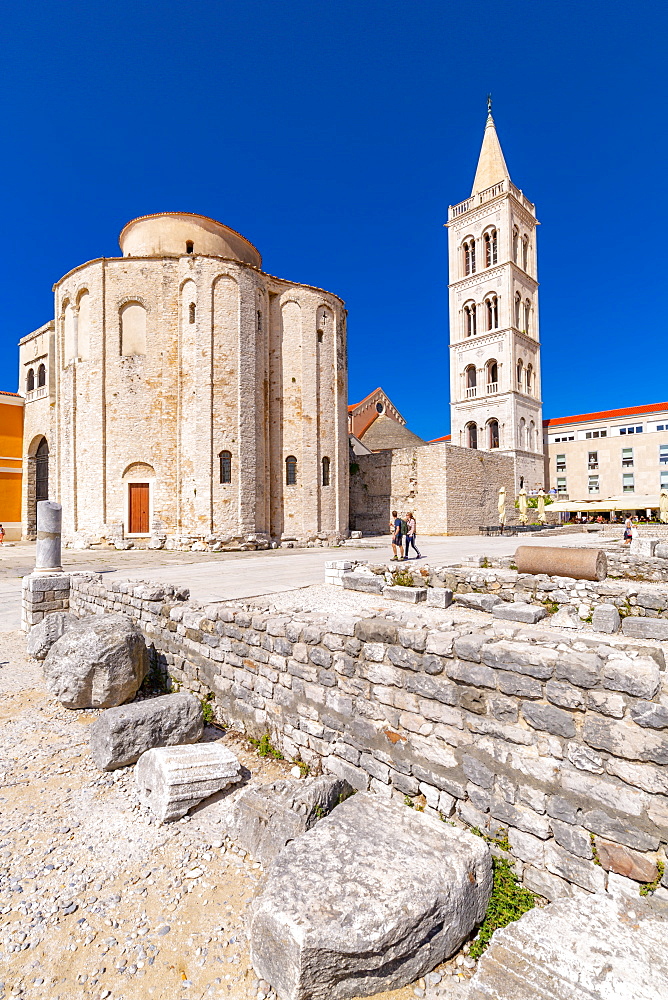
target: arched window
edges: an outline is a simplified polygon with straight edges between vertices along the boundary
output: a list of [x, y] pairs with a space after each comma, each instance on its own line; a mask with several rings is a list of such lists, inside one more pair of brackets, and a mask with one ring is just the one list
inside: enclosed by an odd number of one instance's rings
[[139, 302], [128, 302], [121, 307], [120, 314], [121, 342], [121, 354], [126, 356], [146, 354], [146, 310]]
[[220, 469], [220, 484], [230, 484], [232, 481], [232, 457], [231, 452], [227, 450], [224, 450], [219, 453]]
[[498, 260], [498, 236], [496, 228], [488, 231], [484, 234], [485, 256], [485, 267], [490, 267], [496, 265]]
[[465, 304], [464, 308], [465, 330], [465, 336], [468, 337], [475, 336], [477, 331], [476, 310], [476, 306], [474, 302]]
[[517, 363], [517, 385], [518, 389], [522, 389], [523, 369], [523, 363], [521, 359]]
[[515, 296], [514, 303], [514, 312], [515, 326], [518, 330], [520, 329], [522, 304], [521, 299], [521, 295], [518, 291]]
[[35, 500], [38, 501], [49, 499], [49, 448], [46, 438], [42, 438], [35, 452]]
[[477, 396], [477, 372], [474, 365], [469, 365], [465, 370], [466, 392], [466, 397], [471, 398]]
[[293, 456], [289, 456], [285, 459], [286, 473], [286, 485], [296, 485], [297, 481], [297, 459]]
[[512, 237], [512, 250], [513, 260], [516, 264], [519, 262], [518, 255], [519, 233], [518, 228], [514, 226]]
[[532, 394], [533, 378], [533, 372], [532, 365], [528, 364], [526, 368], [525, 377], [526, 393], [530, 395]]
[[489, 448], [494, 449], [499, 448], [499, 425], [497, 419], [491, 419], [488, 423]]
[[28, 371], [26, 381], [26, 391], [29, 392], [33, 391], [35, 387], [35, 380], [34, 371], [31, 367]]
[[498, 328], [498, 299], [496, 295], [492, 294], [487, 297], [485, 301], [486, 306], [487, 326], [487, 330], [493, 330]]
[[191, 255], [194, 251], [194, 242], [192, 241], [186, 241], [186, 253]]
[[467, 447], [473, 449], [477, 449], [477, 426], [475, 422], [471, 422], [466, 425], [466, 437]]
[[529, 424], [528, 430], [527, 449], [531, 451], [535, 451], [535, 424], [533, 420]]
[[521, 418], [519, 423], [518, 436], [518, 440], [519, 448], [524, 450], [525, 446], [525, 434], [526, 422], [524, 418]]
[[196, 320], [196, 305], [193, 301], [189, 305], [189, 323], [194, 324]]
[[330, 485], [330, 459], [327, 457], [322, 457], [322, 486], [326, 487]]
[[43, 362], [38, 366], [37, 381], [37, 386], [41, 387], [45, 386], [46, 382], [46, 368]]
[[524, 332], [528, 335], [530, 331], [531, 303], [529, 299], [526, 299], [524, 305]]
[[528, 271], [528, 261], [529, 241], [527, 236], [525, 235], [522, 241], [522, 266], [524, 271]]
[[498, 366], [496, 360], [489, 360], [486, 366], [487, 382], [486, 389], [488, 393], [496, 393], [498, 390]]
[[475, 273], [476, 267], [475, 241], [472, 236], [463, 242], [463, 253], [464, 275]]

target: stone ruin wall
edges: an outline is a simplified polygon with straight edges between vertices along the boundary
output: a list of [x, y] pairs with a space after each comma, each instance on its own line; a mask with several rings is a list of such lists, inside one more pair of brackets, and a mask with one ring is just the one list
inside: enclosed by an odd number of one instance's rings
[[[445, 443], [436, 444], [382, 451], [365, 456], [355, 456], [351, 461], [350, 492], [350, 528], [369, 534], [387, 534], [391, 510], [396, 509], [404, 513], [409, 509], [415, 513], [419, 535], [476, 534], [480, 525], [498, 525], [498, 490], [505, 485], [507, 497], [515, 498], [515, 463], [511, 456], [462, 448]], [[507, 523], [517, 522], [514, 506], [510, 501], [507, 505]]]
[[212, 691], [217, 718], [256, 736], [268, 731], [284, 754], [345, 777], [354, 785], [385, 797], [396, 795], [490, 833], [506, 828], [511, 852], [525, 885], [550, 899], [605, 888], [609, 869], [644, 883], [657, 878], [668, 838], [668, 756], [665, 659], [660, 646], [632, 643], [622, 637], [568, 636], [498, 623], [492, 628], [403, 628], [387, 619], [346, 616], [283, 615], [219, 606], [202, 608], [180, 600], [172, 589], [129, 581], [104, 582], [100, 575], [72, 575], [69, 605], [76, 614], [123, 612], [136, 619], [152, 648], [154, 665], [183, 687], [202, 696]]

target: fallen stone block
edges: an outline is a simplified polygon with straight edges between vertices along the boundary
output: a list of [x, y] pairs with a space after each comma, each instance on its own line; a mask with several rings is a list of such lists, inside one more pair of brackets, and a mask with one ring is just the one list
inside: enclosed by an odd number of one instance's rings
[[650, 558], [655, 556], [655, 551], [660, 541], [658, 538], [647, 538], [639, 537], [631, 540], [630, 555], [645, 558]]
[[466, 593], [462, 594], [458, 593], [454, 595], [454, 601], [464, 607], [487, 612], [491, 612], [492, 608], [502, 603], [500, 598], [489, 594]]
[[668, 620], [662, 619], [644, 617], [628, 616], [622, 621], [622, 630], [623, 634], [634, 638], [647, 639], [668, 640]]
[[596, 837], [595, 842], [598, 861], [605, 870], [614, 872], [639, 882], [653, 882], [657, 877], [658, 871], [656, 861], [628, 847]]
[[217, 743], [200, 744], [184, 746], [155, 748], [147, 751], [140, 757], [135, 767], [135, 780], [140, 798], [160, 823], [180, 818], [201, 801], [239, 781], [241, 776], [241, 763], [230, 750]]
[[621, 619], [618, 610], [615, 605], [609, 604], [601, 604], [596, 607], [592, 614], [592, 625], [595, 631], [611, 634], [618, 632], [621, 624]]
[[77, 623], [79, 619], [68, 612], [54, 612], [47, 615], [36, 625], [31, 628], [27, 640], [27, 654], [38, 660], [44, 660], [53, 644], [66, 632], [68, 628]]
[[515, 563], [520, 574], [539, 574], [597, 581], [605, 580], [607, 574], [607, 560], [605, 552], [599, 549], [575, 548], [535, 545], [522, 545], [517, 548], [515, 555]]
[[416, 604], [426, 600], [427, 594], [427, 587], [420, 587], [385, 585], [382, 589], [382, 594], [385, 598], [411, 604]]
[[510, 603], [501, 603], [495, 606], [492, 610], [493, 616], [497, 618], [531, 624], [535, 624], [547, 615], [547, 611], [544, 607], [528, 604], [521, 602], [512, 602]]
[[270, 983], [282, 1000], [340, 1000], [396, 989], [427, 973], [457, 950], [485, 914], [492, 883], [490, 851], [481, 839], [393, 801], [382, 801], [375, 795], [359, 792], [282, 850], [269, 871], [264, 890], [254, 904], [251, 925], [251, 959], [257, 975]]
[[576, 608], [571, 605], [562, 605], [558, 611], [551, 616], [549, 622], [550, 626], [574, 629], [582, 629], [583, 625]]
[[194, 695], [186, 693], [175, 693], [110, 709], [101, 714], [90, 727], [90, 754], [97, 766], [105, 771], [135, 763], [143, 753], [152, 748], [197, 743], [203, 734], [203, 716], [201, 704]]
[[668, 543], [664, 542], [660, 542], [656, 547], [654, 555], [655, 557], [668, 560]]
[[106, 708], [120, 705], [134, 697], [148, 672], [148, 653], [143, 636], [132, 620], [123, 614], [90, 615], [72, 625], [51, 647], [44, 661], [43, 669], [47, 690], [66, 707], [71, 709], [92, 708]]
[[469, 1000], [559, 1000], [657, 1000], [668, 995], [668, 959], [665, 947], [666, 903], [636, 897], [616, 898], [600, 893], [558, 900], [545, 908], [536, 907], [495, 933], [470, 983]]
[[354, 573], [351, 572], [344, 575], [342, 579], [344, 589], [377, 594], [381, 594], [383, 587], [383, 578], [368, 574]]
[[272, 863], [282, 848], [310, 829], [353, 793], [353, 787], [343, 779], [329, 774], [312, 778], [279, 780], [270, 784], [250, 785], [242, 790], [227, 813], [222, 816], [222, 825], [229, 838], [266, 866]]
[[428, 587], [426, 602], [428, 606], [446, 609], [453, 603], [453, 592], [448, 588], [438, 587], [440, 588]]

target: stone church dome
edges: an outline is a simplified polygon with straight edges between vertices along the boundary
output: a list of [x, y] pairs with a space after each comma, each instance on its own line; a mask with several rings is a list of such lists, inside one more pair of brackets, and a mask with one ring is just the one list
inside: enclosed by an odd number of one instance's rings
[[124, 257], [182, 256], [188, 254], [196, 254], [222, 257], [261, 267], [262, 261], [260, 253], [251, 243], [238, 233], [217, 221], [200, 215], [187, 213], [160, 213], [137, 218], [126, 224], [119, 237], [119, 243]]

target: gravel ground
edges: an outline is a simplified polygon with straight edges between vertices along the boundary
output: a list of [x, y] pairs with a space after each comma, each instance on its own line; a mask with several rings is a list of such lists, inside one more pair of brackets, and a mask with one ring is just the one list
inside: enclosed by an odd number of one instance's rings
[[[45, 693], [40, 666], [25, 656], [25, 635], [9, 631], [0, 636], [0, 1000], [16, 997], [44, 1000], [136, 1000], [137, 996], [166, 1000], [215, 997], [230, 1000], [274, 1000], [268, 984], [258, 980], [250, 964], [246, 929], [249, 904], [262, 885], [263, 870], [251, 857], [226, 848], [216, 837], [215, 802], [176, 823], [158, 827], [139, 804], [134, 790], [132, 768], [100, 773], [87, 754], [87, 728], [99, 713], [67, 711]], [[464, 952], [422, 981], [377, 998], [400, 1000], [419, 997], [458, 999], [467, 996], [468, 961]], [[269, 781], [288, 772], [290, 764], [260, 757], [239, 734], [227, 733], [222, 738], [257, 780]], [[342, 606], [370, 596], [341, 594]], [[221, 740], [221, 731], [207, 726], [205, 739]], [[281, 595], [275, 601], [284, 608], [290, 595]], [[317, 602], [318, 593], [308, 593], [306, 603]], [[303, 589], [293, 595], [304, 603]]]

